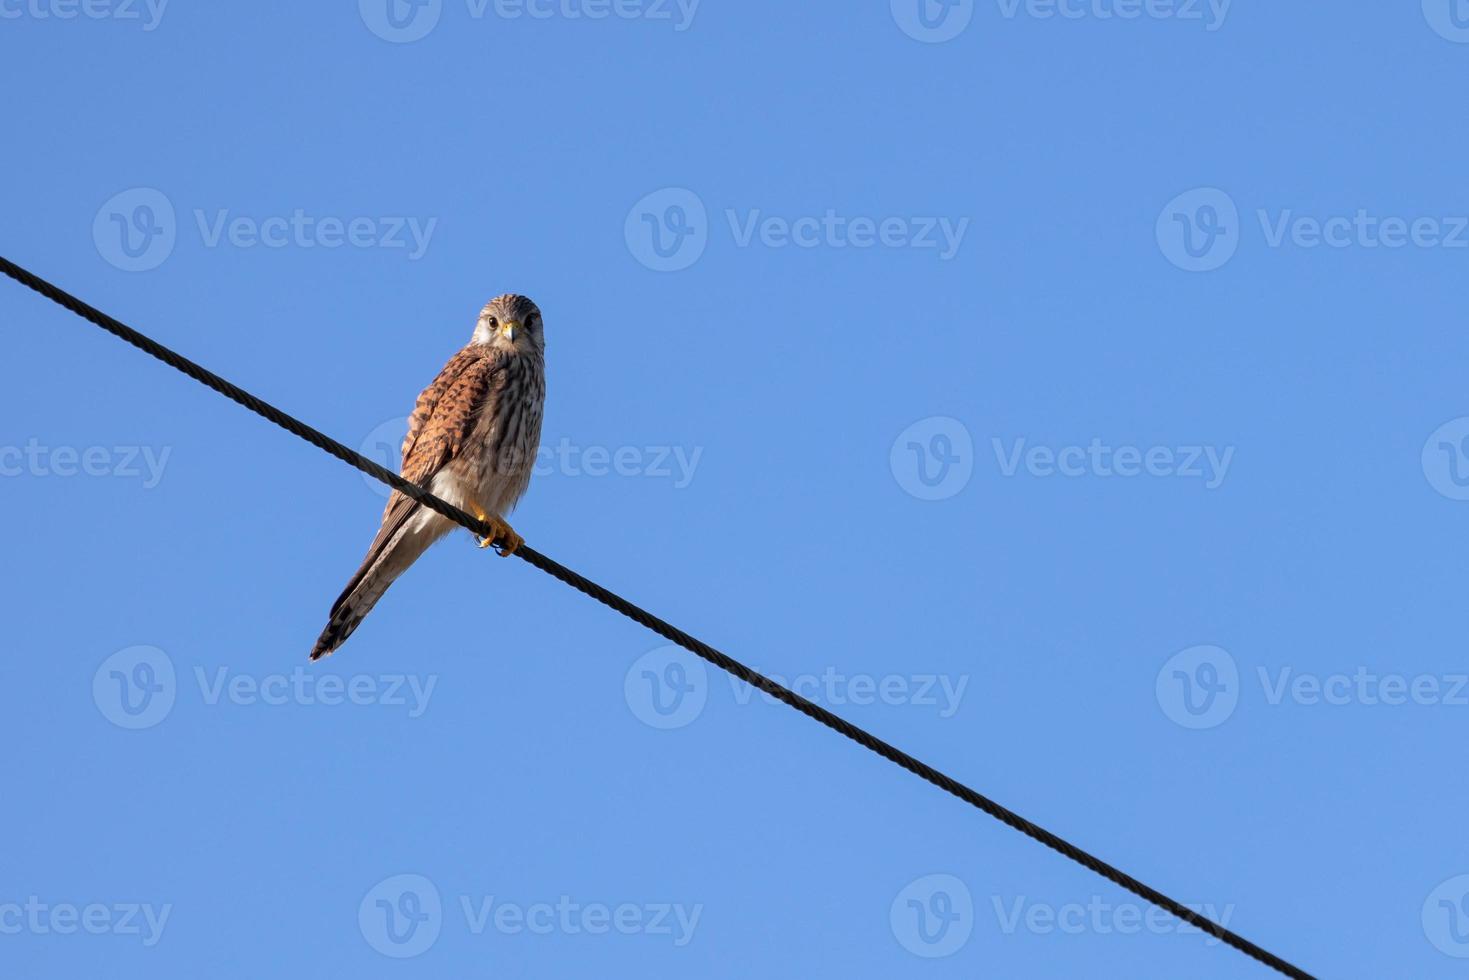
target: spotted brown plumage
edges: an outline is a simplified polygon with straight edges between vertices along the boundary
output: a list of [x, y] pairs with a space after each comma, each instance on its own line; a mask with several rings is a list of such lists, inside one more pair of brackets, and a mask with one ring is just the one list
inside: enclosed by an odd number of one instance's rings
[[[527, 489], [539, 442], [544, 396], [544, 337], [540, 312], [531, 300], [509, 293], [493, 300], [482, 310], [470, 343], [452, 358], [418, 398], [402, 448], [401, 476], [494, 526], [504, 554], [513, 553], [522, 540], [503, 520]], [[391, 584], [433, 543], [457, 525], [396, 490], [386, 505], [381, 526], [362, 563], [330, 611], [328, 623], [310, 654], [315, 661], [343, 644]]]

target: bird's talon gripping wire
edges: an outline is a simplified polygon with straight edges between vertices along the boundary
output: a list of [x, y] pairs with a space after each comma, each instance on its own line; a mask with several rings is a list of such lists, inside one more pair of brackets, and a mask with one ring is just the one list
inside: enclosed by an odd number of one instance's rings
[[476, 516], [491, 527], [491, 534], [480, 539], [479, 546], [482, 550], [493, 546], [501, 557], [508, 557], [514, 554], [524, 542], [524, 538], [514, 531], [509, 524], [500, 519], [477, 512]]

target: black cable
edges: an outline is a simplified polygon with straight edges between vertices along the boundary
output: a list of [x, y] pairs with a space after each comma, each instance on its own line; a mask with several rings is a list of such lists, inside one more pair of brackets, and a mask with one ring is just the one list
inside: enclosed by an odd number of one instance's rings
[[[790, 690], [524, 544], [514, 554], [530, 564], [870, 750], [1195, 927], [1281, 973], [1299, 980], [1314, 980], [1308, 973], [1107, 863]], [[264, 401], [0, 256], [0, 272], [345, 462], [404, 493], [482, 537], [493, 534], [491, 527]]]

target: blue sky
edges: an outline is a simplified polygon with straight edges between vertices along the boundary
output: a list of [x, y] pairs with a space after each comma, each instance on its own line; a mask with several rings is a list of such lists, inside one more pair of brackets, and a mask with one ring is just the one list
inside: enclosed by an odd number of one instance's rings
[[[1182, 0], [868, 0], [855, 4], [562, 0], [214, 4], [0, 0], [0, 69], [8, 83], [0, 250], [353, 446], [387, 461], [415, 395], [468, 336], [485, 299], [514, 289], [545, 310], [549, 390], [539, 474], [513, 522], [533, 545], [1311, 971], [1330, 976], [1458, 976], [1469, 947], [1462, 735], [1469, 712], [1461, 542], [1469, 531], [1469, 338], [1461, 327], [1469, 228], [1464, 172], [1469, 7], [1460, 0], [1318, 6]], [[0, 874], [0, 970], [11, 976], [446, 976], [1246, 977], [1262, 969], [782, 706], [773, 704], [519, 562], [499, 560], [455, 534], [401, 580], [339, 654], [313, 667], [305, 655], [375, 529], [383, 498], [357, 473], [15, 286], [1, 289], [0, 488], [7, 511], [0, 736], [8, 747]]]

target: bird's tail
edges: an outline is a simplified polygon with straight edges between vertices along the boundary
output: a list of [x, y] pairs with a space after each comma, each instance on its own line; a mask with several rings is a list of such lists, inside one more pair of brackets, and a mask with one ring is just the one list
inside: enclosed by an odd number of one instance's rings
[[392, 583], [433, 543], [452, 527], [450, 523], [415, 504], [410, 511], [380, 531], [363, 562], [331, 609], [328, 623], [312, 649], [310, 659], [315, 661], [337, 650], [351, 635]]

